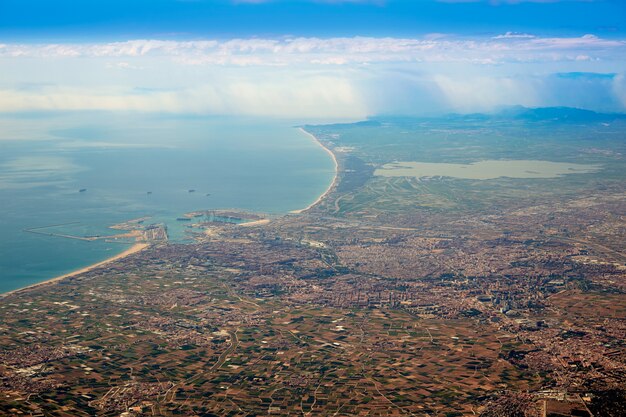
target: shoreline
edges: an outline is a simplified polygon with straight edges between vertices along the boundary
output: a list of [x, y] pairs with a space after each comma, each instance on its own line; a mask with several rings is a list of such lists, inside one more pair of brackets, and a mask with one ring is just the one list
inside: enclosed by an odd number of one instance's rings
[[[0, 300], [12, 295], [49, 285], [55, 284], [65, 279], [79, 275], [88, 272], [97, 268], [139, 252], [150, 246], [148, 243], [134, 243], [131, 247], [120, 253], [104, 260], [84, 267], [71, 272], [9, 291], [0, 294]], [[303, 128], [299, 127], [300, 131], [311, 138], [314, 142], [330, 155], [334, 165], [334, 176], [332, 181], [326, 190], [313, 202], [304, 208], [291, 211], [288, 213], [295, 214], [300, 214], [307, 211], [321, 202], [333, 189], [338, 181], [339, 165], [335, 154], [312, 134], [308, 132]], [[262, 219], [254, 221], [246, 222], [239, 225], [244, 227], [257, 226], [261, 226], [270, 222], [270, 219]]]
[[303, 128], [299, 126], [299, 130], [313, 139], [315, 143], [316, 143], [330, 155], [333, 161], [335, 173], [333, 179], [331, 183], [324, 193], [318, 197], [315, 201], [306, 207], [301, 209], [291, 211], [290, 213], [295, 214], [300, 214], [310, 209], [315, 206], [323, 200], [332, 190], [335, 186], [338, 180], [339, 169], [339, 165], [335, 154], [312, 134], [308, 132]]
[[92, 270], [107, 264], [124, 258], [132, 254], [138, 253], [150, 246], [148, 243], [134, 243], [131, 247], [120, 253], [104, 260], [65, 274], [20, 288], [6, 292], [0, 294], [0, 299], [25, 291], [27, 291], [44, 286], [57, 283], [63, 280]]
[[263, 218], [265, 219], [254, 220], [246, 222], [240, 223], [239, 222], [238, 226], [243, 227], [250, 227], [264, 225], [270, 223], [271, 220], [268, 218]]

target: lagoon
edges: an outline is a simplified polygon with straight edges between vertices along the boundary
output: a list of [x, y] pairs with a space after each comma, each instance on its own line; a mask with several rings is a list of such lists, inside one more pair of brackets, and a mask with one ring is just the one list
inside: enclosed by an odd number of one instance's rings
[[437, 176], [481, 180], [495, 179], [503, 177], [512, 178], [554, 178], [570, 174], [592, 173], [601, 170], [601, 165], [582, 164], [536, 160], [485, 160], [468, 164], [413, 162], [393, 162], [376, 169], [374, 175], [386, 177], [433, 177]]

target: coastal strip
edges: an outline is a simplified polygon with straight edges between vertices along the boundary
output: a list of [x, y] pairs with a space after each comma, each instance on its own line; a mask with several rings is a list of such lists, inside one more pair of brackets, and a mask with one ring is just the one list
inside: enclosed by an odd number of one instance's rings
[[242, 223], [239, 223], [238, 226], [244, 227], [248, 227], [259, 226], [264, 225], [270, 223], [271, 220], [269, 219], [262, 219], [258, 220], [255, 220]]
[[130, 255], [140, 252], [150, 246], [148, 243], [135, 243], [135, 244], [123, 252], [112, 257], [69, 273], [47, 280], [14, 290], [1, 294], [0, 295], [0, 299], [8, 296], [14, 294], [57, 283], [63, 280], [92, 270], [110, 263], [124, 258]]
[[308, 206], [302, 209], [291, 211], [291, 213], [295, 214], [299, 214], [304, 212], [310, 209], [315, 206], [323, 200], [333, 189], [336, 185], [338, 181], [339, 166], [338, 161], [335, 154], [316, 137], [312, 134], [306, 131], [304, 128], [300, 127], [299, 130], [313, 139], [315, 143], [316, 143], [330, 155], [333, 161], [334, 165], [335, 174], [332, 182], [324, 193], [318, 197], [315, 201]]

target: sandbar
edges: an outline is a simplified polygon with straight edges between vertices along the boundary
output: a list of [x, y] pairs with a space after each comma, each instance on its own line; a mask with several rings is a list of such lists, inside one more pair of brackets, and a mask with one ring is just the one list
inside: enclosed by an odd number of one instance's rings
[[557, 162], [541, 160], [484, 160], [467, 164], [449, 163], [435, 163], [411, 161], [389, 163], [375, 170], [374, 175], [386, 177], [413, 177], [417, 178], [428, 177], [448, 177], [479, 180], [485, 180], [505, 177], [526, 179], [539, 178], [556, 178], [566, 175], [573, 174], [596, 173], [603, 167], [597, 164], [581, 164], [565, 162]]
[[299, 130], [310, 137], [331, 156], [332, 160], [333, 160], [335, 173], [333, 180], [325, 192], [321, 195], [312, 203], [305, 208], [291, 211], [291, 213], [298, 214], [306, 211], [310, 209], [316, 205], [324, 199], [331, 191], [335, 186], [338, 180], [338, 175], [339, 165], [336, 157], [334, 153], [320, 141], [312, 134], [300, 127]]

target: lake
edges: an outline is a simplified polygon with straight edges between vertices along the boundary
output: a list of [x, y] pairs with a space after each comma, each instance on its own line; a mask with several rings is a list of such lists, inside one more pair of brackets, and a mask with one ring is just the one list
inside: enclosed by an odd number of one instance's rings
[[601, 169], [600, 165], [570, 163], [535, 160], [486, 160], [468, 164], [409, 162], [395, 162], [384, 165], [376, 170], [374, 175], [388, 177], [436, 177], [436, 176], [483, 180], [505, 177], [512, 178], [553, 178], [570, 174], [597, 172]]

